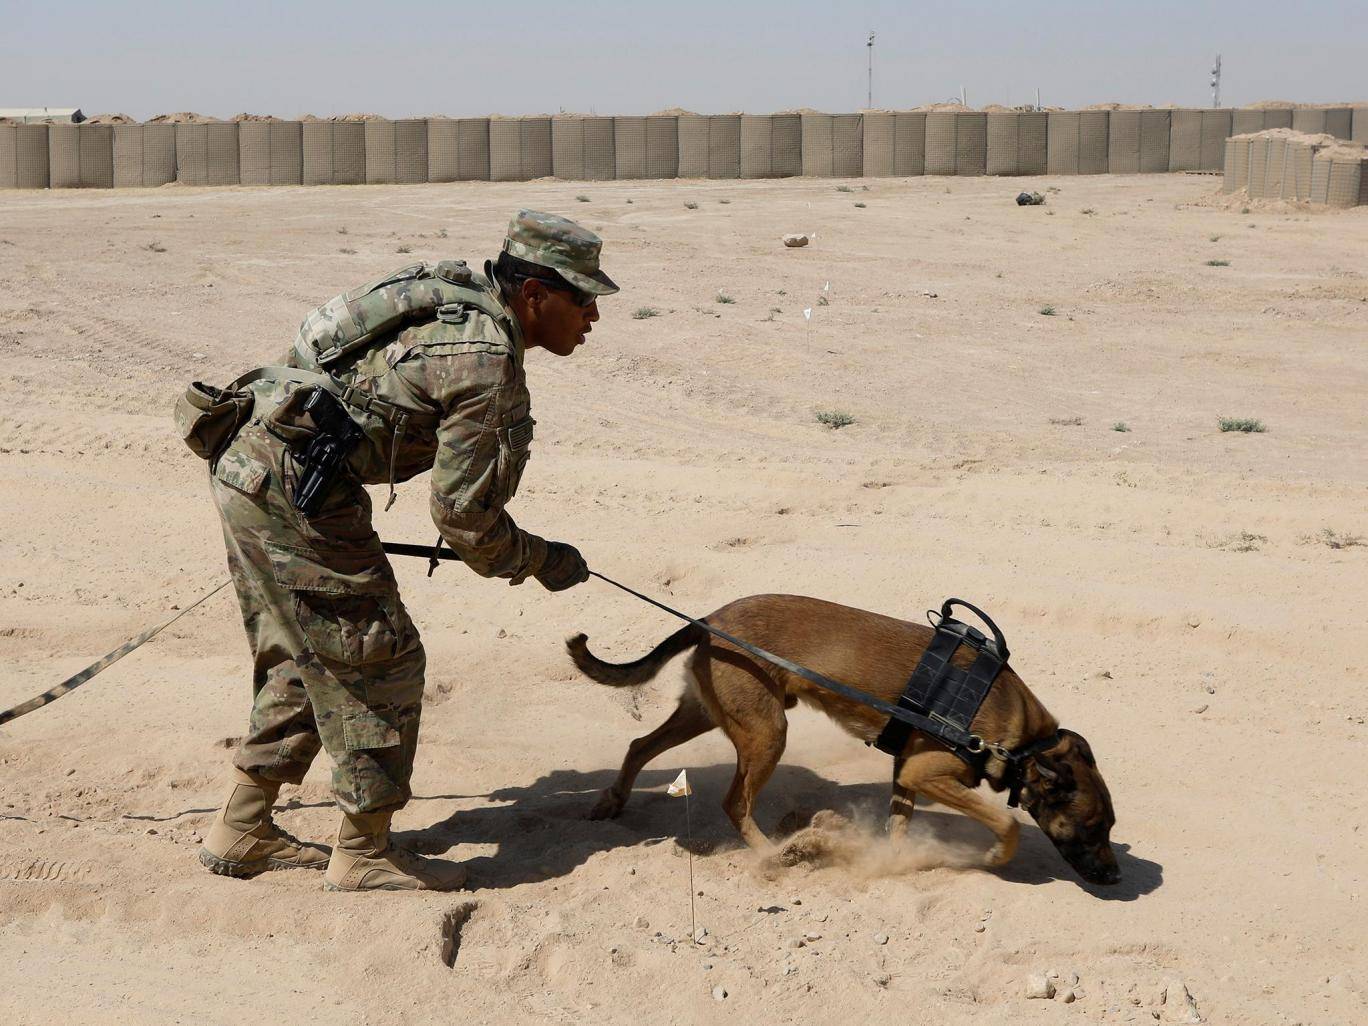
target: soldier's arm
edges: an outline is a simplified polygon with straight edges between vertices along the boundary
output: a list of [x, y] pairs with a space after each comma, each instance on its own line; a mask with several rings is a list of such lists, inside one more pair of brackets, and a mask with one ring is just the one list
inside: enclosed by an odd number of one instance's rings
[[547, 541], [520, 529], [505, 509], [514, 481], [516, 455], [510, 449], [507, 401], [511, 386], [505, 367], [499, 375], [477, 374], [459, 394], [448, 396], [443, 417], [438, 429], [438, 447], [432, 473], [431, 514], [445, 542], [480, 576], [511, 578], [514, 584], [540, 569], [546, 557]]

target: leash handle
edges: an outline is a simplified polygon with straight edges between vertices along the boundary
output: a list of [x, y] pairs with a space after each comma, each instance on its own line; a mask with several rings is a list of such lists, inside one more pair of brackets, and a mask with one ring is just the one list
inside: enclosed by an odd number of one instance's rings
[[954, 619], [951, 615], [952, 607], [958, 605], [970, 610], [986, 625], [990, 628], [998, 652], [1004, 665], [1009, 660], [1009, 652], [1004, 636], [994, 621], [983, 611], [976, 606], [964, 600], [957, 598], [949, 598], [943, 603], [940, 613], [941, 620]]

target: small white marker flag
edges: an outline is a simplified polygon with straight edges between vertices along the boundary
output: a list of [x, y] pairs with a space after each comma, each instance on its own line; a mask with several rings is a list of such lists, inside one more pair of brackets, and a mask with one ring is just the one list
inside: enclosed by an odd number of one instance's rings
[[688, 796], [692, 794], [692, 790], [687, 779], [687, 775], [686, 770], [681, 770], [680, 774], [668, 787], [667, 794], [672, 797]]
[[812, 308], [804, 308], [803, 313], [805, 320], [810, 320], [812, 313]]
[[830, 292], [830, 284], [829, 280], [825, 282], [823, 292]]

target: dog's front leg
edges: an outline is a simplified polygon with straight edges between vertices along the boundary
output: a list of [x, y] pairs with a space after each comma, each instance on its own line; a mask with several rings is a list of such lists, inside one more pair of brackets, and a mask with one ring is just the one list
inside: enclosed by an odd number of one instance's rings
[[994, 867], [1006, 865], [1016, 855], [1020, 825], [1010, 811], [991, 801], [977, 790], [952, 777], [940, 777], [920, 782], [917, 789], [929, 799], [961, 812], [988, 827], [997, 836], [997, 843], [985, 854], [985, 864]]
[[915, 792], [900, 782], [900, 776], [904, 767], [905, 759], [900, 756], [895, 759], [889, 815], [887, 825], [887, 833], [891, 841], [896, 843], [904, 839], [914, 811]]

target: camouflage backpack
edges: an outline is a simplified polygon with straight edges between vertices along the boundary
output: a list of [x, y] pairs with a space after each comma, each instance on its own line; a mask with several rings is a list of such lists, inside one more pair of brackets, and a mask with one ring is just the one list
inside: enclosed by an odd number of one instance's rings
[[451, 304], [471, 305], [502, 322], [507, 316], [496, 300], [475, 282], [470, 268], [461, 260], [444, 260], [432, 265], [421, 263], [408, 266], [374, 282], [338, 295], [305, 317], [294, 344], [295, 359], [300, 367], [326, 371], [347, 357], [358, 353], [380, 338], [400, 328], [405, 322], [434, 318], [441, 307]]

